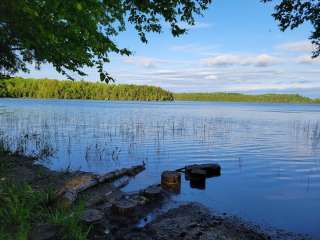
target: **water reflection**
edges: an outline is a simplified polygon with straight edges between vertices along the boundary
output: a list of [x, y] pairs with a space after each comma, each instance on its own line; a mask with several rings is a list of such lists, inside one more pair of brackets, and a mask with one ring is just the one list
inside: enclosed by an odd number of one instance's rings
[[177, 201], [193, 200], [201, 202], [215, 209], [237, 214], [253, 221], [264, 222], [291, 230], [310, 233], [316, 236], [320, 236], [318, 225], [320, 221], [320, 213], [313, 210], [320, 208], [320, 108], [316, 105], [254, 104], [212, 103], [138, 103], [126, 102], [9, 100], [1, 99], [0, 104], [0, 140], [13, 150], [29, 154], [38, 155], [45, 159], [45, 164], [53, 169], [63, 169], [68, 168], [101, 173], [117, 168], [145, 162], [147, 170], [128, 186], [127, 190], [135, 190], [159, 182], [159, 177], [164, 170], [173, 170], [192, 164], [219, 162], [223, 169], [223, 176], [216, 178], [207, 178], [204, 182], [183, 180], [180, 196], [177, 196]]

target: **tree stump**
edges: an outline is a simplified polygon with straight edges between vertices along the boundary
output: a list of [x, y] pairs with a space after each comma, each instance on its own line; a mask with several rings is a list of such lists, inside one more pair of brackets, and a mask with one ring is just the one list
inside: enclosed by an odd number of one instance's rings
[[180, 191], [181, 185], [181, 175], [179, 172], [173, 171], [164, 171], [161, 176], [161, 185], [164, 189], [178, 191], [176, 190]]
[[116, 202], [112, 205], [112, 210], [115, 215], [122, 216], [130, 216], [134, 215], [137, 204], [133, 201], [128, 200], [124, 199], [122, 199]]
[[147, 188], [144, 191], [144, 196], [148, 198], [148, 199], [152, 199], [153, 200], [161, 198], [161, 188], [158, 186], [151, 186]]

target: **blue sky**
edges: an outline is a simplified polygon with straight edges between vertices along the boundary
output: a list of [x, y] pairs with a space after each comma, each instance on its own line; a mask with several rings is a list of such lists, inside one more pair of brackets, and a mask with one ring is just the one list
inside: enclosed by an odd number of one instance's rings
[[[149, 44], [141, 43], [135, 31], [129, 27], [127, 31], [121, 34], [117, 40], [120, 46], [133, 50], [134, 55], [130, 57], [121, 57], [114, 54], [111, 58], [111, 63], [105, 65], [106, 70], [120, 83], [144, 84], [160, 86], [175, 92], [215, 92], [219, 91], [230, 92], [261, 93], [271, 92], [298, 93], [313, 97], [320, 97], [320, 59], [311, 60], [312, 44], [307, 40], [311, 29], [307, 23], [300, 28], [292, 31], [280, 32], [275, 21], [271, 15], [273, 8], [271, 4], [263, 4], [258, 0], [214, 0], [211, 6], [204, 16], [197, 18], [196, 25], [190, 28], [187, 35], [175, 39], [170, 35], [168, 27], [164, 27], [162, 34], [148, 34]], [[65, 79], [49, 65], [43, 65], [40, 71], [36, 70], [32, 67], [29, 74], [20, 73], [20, 76], [27, 77]], [[83, 79], [91, 81], [98, 81], [98, 75], [95, 69], [84, 69], [89, 75], [83, 78], [74, 76], [78, 79]]]

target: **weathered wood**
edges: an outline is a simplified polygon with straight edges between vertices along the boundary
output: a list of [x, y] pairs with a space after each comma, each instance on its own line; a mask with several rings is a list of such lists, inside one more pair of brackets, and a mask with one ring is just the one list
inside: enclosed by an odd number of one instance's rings
[[112, 211], [115, 215], [122, 216], [130, 216], [134, 215], [137, 204], [133, 201], [125, 199], [122, 199], [116, 202], [112, 205]]
[[[65, 207], [69, 207], [77, 200], [78, 194], [84, 191], [97, 185], [102, 183], [114, 181], [125, 176], [131, 177], [136, 175], [145, 169], [145, 164], [139, 165], [128, 168], [124, 168], [102, 175], [98, 176], [94, 174], [86, 173], [82, 173], [65, 182], [64, 186], [56, 192], [56, 196], [57, 202]], [[125, 181], [119, 181], [119, 183], [116, 183], [114, 187], [119, 188], [123, 187], [128, 184], [128, 179], [122, 179]]]
[[156, 185], [157, 186], [151, 186], [145, 189], [144, 192], [144, 196], [150, 199], [152, 199], [152, 200], [161, 198], [161, 187]]
[[161, 186], [165, 189], [171, 190], [175, 190], [175, 191], [180, 189], [181, 185], [181, 175], [179, 172], [173, 171], [164, 171], [161, 176]]
[[145, 165], [138, 165], [130, 168], [123, 168], [119, 170], [102, 175], [98, 176], [98, 179], [99, 183], [110, 182], [116, 179], [120, 178], [124, 176], [128, 176], [131, 177], [136, 175], [144, 170], [145, 170]]

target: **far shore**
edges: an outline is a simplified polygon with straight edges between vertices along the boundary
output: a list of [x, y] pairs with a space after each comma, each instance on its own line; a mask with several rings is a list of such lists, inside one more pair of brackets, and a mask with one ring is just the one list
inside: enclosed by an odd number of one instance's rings
[[155, 86], [127, 84], [108, 84], [97, 82], [76, 81], [64, 80], [38, 79], [12, 78], [0, 80], [0, 98], [54, 99], [72, 99], [95, 100], [128, 101], [195, 101], [218, 102], [241, 102], [264, 103], [283, 103], [306, 104], [320, 104], [320, 98], [311, 98], [296, 94], [277, 94], [273, 93], [265, 94], [259, 94], [255, 95], [238, 93], [210, 92], [207, 93], [203, 92], [176, 93]]

